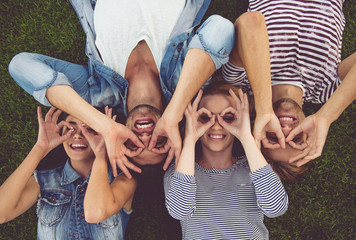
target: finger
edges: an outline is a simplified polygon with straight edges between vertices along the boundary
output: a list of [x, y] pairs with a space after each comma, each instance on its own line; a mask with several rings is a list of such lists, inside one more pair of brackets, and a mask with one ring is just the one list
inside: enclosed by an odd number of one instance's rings
[[303, 150], [309, 145], [305, 142], [304, 142], [301, 144], [296, 144], [295, 142], [291, 141], [287, 143], [289, 144], [289, 145], [295, 149], [299, 150]]
[[115, 121], [116, 121], [117, 115], [115, 115], [111, 118]]
[[289, 159], [289, 163], [292, 163], [303, 158], [309, 154], [309, 152], [313, 149], [309, 146], [305, 149], [304, 149], [302, 153], [294, 157]]
[[50, 122], [52, 119], [52, 115], [56, 108], [52, 107], [51, 107], [49, 111], [47, 113], [45, 117], [45, 121], [48, 122]]
[[229, 107], [225, 109], [218, 115], [223, 116], [227, 113], [231, 113], [235, 115], [237, 111], [233, 107]]
[[60, 130], [61, 129], [65, 126], [70, 130], [74, 130], [73, 126], [69, 123], [64, 121], [61, 121], [61, 122], [57, 124], [57, 126]]
[[[117, 159], [115, 159], [111, 157], [109, 157], [110, 164], [112, 168], [112, 172], [114, 177], [117, 177], [117, 165], [119, 165], [116, 160]], [[126, 168], [126, 172], [123, 165], [123, 167], [121, 168], [120, 168], [126, 176], [127, 176], [130, 180], [132, 176], [130, 174]]]
[[297, 163], [296, 161], [296, 166], [298, 167], [302, 166], [307, 163], [314, 159], [315, 158], [305, 158], [301, 160], [300, 159]]
[[208, 110], [205, 108], [203, 107], [201, 108], [196, 112], [200, 115], [204, 114], [203, 113], [207, 115], [211, 118], [212, 117], [212, 113]]
[[59, 117], [62, 112], [60, 109], [57, 109], [52, 115], [52, 120], [51, 118], [52, 122], [56, 123]]
[[148, 150], [150, 150], [151, 151], [156, 145], [158, 139], [159, 133], [158, 135], [158, 130], [157, 132], [155, 128], [152, 134], [152, 136], [149, 143]]
[[285, 137], [281, 129], [279, 127], [276, 132], [275, 131], [276, 136], [278, 139], [279, 144], [281, 147], [281, 148], [285, 149]]
[[[236, 103], [240, 103], [241, 101], [240, 100], [236, 95], [232, 89], [230, 87], [229, 92], [231, 96], [234, 100]], [[240, 88], [239, 90], [241, 90]]]
[[256, 146], [257, 146], [260, 151], [261, 149], [261, 141], [257, 139], [255, 139]]
[[233, 127], [229, 124], [225, 122], [221, 116], [217, 115], [216, 115], [218, 122], [221, 126], [227, 130], [232, 134], [234, 135], [233, 131]]
[[37, 109], [37, 117], [39, 125], [40, 125], [44, 122], [42, 114], [42, 111], [40, 106], [38, 106]]
[[129, 131], [129, 135], [128, 139], [130, 139], [134, 144], [140, 148], [143, 148], [144, 150], [145, 146], [138, 138], [130, 129]]
[[242, 101], [245, 111], [246, 109], [249, 113], [249, 104], [248, 97], [246, 93], [244, 93], [243, 96], [243, 103]]
[[130, 157], [134, 157], [139, 155], [143, 150], [143, 148], [138, 148], [137, 150], [133, 151], [127, 148], [126, 147], [125, 154], [126, 156]]
[[164, 171], [166, 171], [172, 161], [174, 157], [174, 150], [171, 148], [168, 154], [165, 162], [163, 168]]
[[[140, 173], [142, 172], [142, 170], [127, 159], [125, 155], [124, 154], [121, 158], [122, 161], [119, 163], [123, 163], [125, 166], [125, 168], [129, 174], [130, 174], [128, 170], [126, 169], [129, 168], [134, 171]], [[122, 170], [120, 166], [119, 166], [121, 170]]]
[[171, 148], [169, 144], [168, 145], [168, 141], [163, 147], [159, 148], [153, 148], [151, 151], [159, 154], [163, 153], [167, 153], [170, 149]]
[[301, 133], [302, 131], [303, 133], [303, 130], [301, 126], [302, 125], [299, 125], [291, 131], [287, 137], [285, 141], [288, 142], [289, 142], [294, 139], [294, 137]]
[[270, 143], [268, 139], [266, 138], [265, 138], [261, 139], [264, 149], [265, 148], [271, 149], [275, 149], [280, 148], [280, 144], [276, 143]]
[[197, 96], [194, 101], [192, 105], [193, 110], [196, 111], [199, 103], [201, 99], [203, 91], [200, 89]]

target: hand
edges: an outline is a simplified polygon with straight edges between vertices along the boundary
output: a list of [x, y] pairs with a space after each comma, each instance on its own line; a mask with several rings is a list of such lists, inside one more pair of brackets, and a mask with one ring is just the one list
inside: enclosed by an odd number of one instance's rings
[[[272, 114], [257, 114], [256, 117], [254, 125], [253, 134], [254, 137], [256, 142], [259, 146], [261, 141], [262, 141], [264, 147], [266, 148], [275, 149], [280, 147], [285, 148], [285, 137], [282, 131], [280, 123], [277, 117], [274, 113], [270, 113]], [[266, 135], [267, 132], [274, 133], [278, 139], [278, 143], [271, 143], [268, 139]]]
[[[141, 169], [136, 166], [127, 159], [126, 156], [133, 157], [139, 155], [145, 147], [144, 145], [130, 129], [123, 125], [115, 122], [107, 127], [107, 131], [103, 135], [109, 159], [113, 172], [113, 176], [116, 177], [117, 175], [117, 165], [130, 180], [132, 177], [127, 168], [129, 168], [137, 172], [141, 172]], [[134, 151], [127, 148], [124, 144], [129, 138], [138, 148]]]
[[[104, 138], [99, 134], [93, 130], [88, 130], [89, 127], [85, 124], [82, 124], [82, 125], [78, 127], [80, 128], [84, 136], [88, 142], [97, 159], [106, 160], [107, 158], [107, 153], [106, 151]], [[115, 121], [116, 120], [116, 116], [115, 114], [112, 118], [112, 108], [108, 108], [106, 105], [105, 110], [105, 114], [111, 118]]]
[[301, 166], [314, 159], [320, 156], [322, 152], [323, 147], [325, 143], [329, 128], [331, 123], [330, 124], [329, 120], [323, 117], [319, 117], [317, 114], [313, 114], [304, 119], [297, 127], [290, 132], [286, 139], [287, 142], [294, 148], [292, 141], [295, 136], [303, 132], [307, 135], [307, 146], [304, 146], [303, 152], [299, 155], [293, 158], [289, 159], [290, 164], [291, 163], [295, 162], [297, 167]]
[[[39, 127], [38, 139], [37, 140], [36, 145], [48, 152], [50, 151], [71, 137], [74, 131], [73, 127], [69, 123], [62, 121], [58, 124], [56, 124], [59, 116], [62, 111], [60, 110], [54, 111], [57, 109], [52, 107], [47, 113], [44, 121], [42, 114], [41, 108], [38, 105], [37, 112]], [[61, 136], [60, 133], [61, 129], [65, 126], [70, 130]]]
[[157, 123], [153, 132], [152, 135], [148, 148], [149, 150], [154, 152], [161, 153], [155, 149], [158, 139], [159, 136], [167, 137], [167, 141], [165, 146], [161, 149], [163, 150], [164, 149], [167, 153], [166, 149], [170, 149], [164, 165], [163, 168], [165, 170], [167, 169], [175, 154], [176, 159], [179, 159], [179, 154], [180, 156], [182, 142], [178, 127], [178, 123], [176, 122], [172, 122], [166, 114], [164, 113]]
[[[192, 105], [189, 103], [184, 113], [186, 118], [185, 138], [191, 138], [195, 142], [212, 126], [215, 124], [215, 116], [211, 112], [204, 108], [200, 108], [197, 112], [198, 105], [201, 99], [202, 95], [202, 90], [200, 90], [197, 96]], [[205, 117], [207, 119], [204, 119], [204, 115]]]
[[[229, 92], [236, 104], [236, 109], [229, 107], [221, 112], [217, 117], [219, 124], [222, 126], [241, 141], [241, 139], [250, 135], [252, 137], [251, 131], [251, 127], [249, 117], [249, 105], [247, 95], [240, 90], [242, 89], [238, 89], [239, 99], [235, 94], [230, 88]], [[230, 114], [234, 115], [228, 118], [232, 120], [227, 121], [227, 115], [232, 115]]]

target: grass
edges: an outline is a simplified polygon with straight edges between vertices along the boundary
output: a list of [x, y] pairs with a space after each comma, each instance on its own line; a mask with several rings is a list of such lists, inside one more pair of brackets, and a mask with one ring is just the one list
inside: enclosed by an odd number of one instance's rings
[[[85, 37], [74, 11], [68, 1], [50, 0], [44, 1], [6, 0], [0, 3], [1, 36], [0, 47], [1, 51], [0, 58], [0, 183], [12, 173], [21, 162], [35, 143], [38, 129], [35, 110], [37, 105], [33, 98], [16, 85], [8, 73], [7, 67], [12, 57], [16, 54], [24, 51], [35, 52], [82, 64], [88, 62], [84, 52]], [[314, 161], [314, 165], [300, 182], [285, 185], [290, 198], [290, 206], [288, 212], [281, 217], [274, 219], [266, 219], [265, 222], [270, 232], [270, 239], [356, 239], [356, 214], [355, 201], [356, 197], [355, 148], [355, 121], [356, 103], [348, 107], [336, 122], [332, 124], [322, 156]], [[134, 207], [135, 211], [130, 220], [127, 230], [127, 239], [181, 239], [179, 223], [169, 217], [164, 207], [164, 200], [161, 180], [158, 178], [142, 184], [136, 192]], [[34, 206], [23, 215], [8, 223], [0, 225], [0, 239], [36, 239], [36, 218]], [[347, 0], [344, 6], [344, 11], [347, 21], [344, 35], [342, 57], [345, 58], [356, 50], [356, 0]], [[220, 14], [233, 21], [247, 8], [247, 0], [230, 1], [224, 0], [213, 0], [206, 16], [213, 14]], [[315, 105], [306, 105], [307, 112], [312, 113], [321, 106]]]

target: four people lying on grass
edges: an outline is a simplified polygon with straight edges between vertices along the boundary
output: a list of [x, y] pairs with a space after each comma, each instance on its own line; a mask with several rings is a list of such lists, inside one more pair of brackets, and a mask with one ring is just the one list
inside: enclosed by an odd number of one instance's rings
[[[82, 134], [83, 139], [90, 144], [98, 161], [91, 153], [92, 161], [85, 168], [85, 174], [67, 163], [64, 167], [44, 173], [43, 179], [38, 171], [31, 175], [39, 161], [47, 151], [38, 153], [35, 148], [24, 162], [32, 168], [21, 167], [14, 173], [25, 170], [30, 182], [20, 182], [25, 190], [28, 183], [36, 187], [27, 194], [32, 194], [32, 204], [26, 203], [9, 215], [14, 218], [35, 203], [43, 181], [51, 187], [55, 178], [71, 171], [73, 175], [60, 179], [74, 184], [70, 193], [66, 189], [53, 193], [41, 193], [39, 203], [69, 203], [75, 199], [67, 196], [84, 197], [85, 183], [91, 170], [86, 199], [95, 199], [103, 205], [84, 200], [84, 207], [90, 209], [84, 213], [83, 206], [64, 214], [65, 210], [56, 207], [51, 211], [59, 211], [61, 216], [46, 223], [39, 210], [39, 219], [48, 226], [57, 224], [60, 218], [81, 210], [82, 219], [74, 219], [85, 225], [84, 216], [88, 221], [99, 222], [115, 215], [120, 208], [128, 210], [136, 184], [128, 170], [141, 171], [135, 164], [154, 164], [165, 161], [164, 170], [176, 155], [176, 162], [166, 174], [167, 206], [171, 214], [181, 220], [184, 238], [213, 237], [221, 230], [229, 238], [240, 236], [266, 238], [268, 233], [263, 223], [263, 214], [273, 217], [284, 213], [288, 205], [288, 199], [283, 187], [271, 167], [284, 179], [295, 179], [305, 169], [300, 166], [321, 154], [330, 125], [355, 98], [355, 84], [351, 84], [356, 75], [355, 53], [340, 63], [341, 36], [344, 24], [341, 0], [317, 1], [311, 3], [276, 1], [274, 5], [267, 1], [250, 1], [249, 11], [235, 21], [235, 33], [231, 22], [216, 15], [207, 19], [194, 35], [193, 28], [198, 25], [211, 1], [139, 1], [129, 2], [80, 0], [72, 2], [88, 38], [86, 52], [89, 59], [88, 66], [78, 65], [34, 53], [22, 53], [15, 56], [9, 66], [10, 73], [17, 83], [44, 105], [52, 105], [69, 113], [73, 124], [84, 123], [92, 128], [91, 133], [81, 126], [79, 130], [64, 123], [55, 128], [57, 134], [61, 125], [69, 127], [66, 137]], [[230, 61], [223, 68], [224, 80], [232, 84], [250, 88], [254, 95], [256, 114], [253, 133], [254, 143], [250, 130], [246, 95], [239, 92], [238, 97], [231, 91], [214, 92], [215, 85], [209, 89], [199, 105], [200, 95], [191, 106], [190, 101], [215, 70], [227, 62], [231, 50]], [[316, 114], [305, 118], [301, 111], [302, 100], [320, 103], [329, 100]], [[119, 124], [92, 106], [114, 106], [114, 112], [126, 117], [126, 126]], [[182, 152], [178, 124], [186, 111], [186, 133]], [[247, 156], [234, 156], [232, 150], [235, 137], [240, 140]], [[88, 234], [96, 229], [85, 230], [78, 227], [69, 228], [70, 234]], [[228, 201], [219, 206], [221, 196], [243, 199], [236, 205]], [[194, 151], [195, 142], [200, 138], [201, 153], [195, 162]], [[86, 144], [79, 143], [66, 149], [81, 152]], [[111, 164], [113, 179], [106, 165], [106, 150]], [[199, 225], [206, 216], [211, 217], [204, 228]], [[48, 119], [56, 119], [58, 114], [50, 110]], [[239, 224], [239, 230], [233, 233], [227, 228]], [[267, 162], [259, 150], [261, 140], [263, 152], [271, 166]], [[231, 214], [231, 207], [244, 216]], [[89, 191], [100, 186], [100, 194]], [[57, 136], [57, 145], [66, 138]], [[126, 176], [117, 174], [117, 165]], [[314, 15], [327, 22], [313, 20]], [[206, 203], [217, 207], [208, 209]], [[10, 181], [17, 181], [15, 177], [9, 177]], [[287, 35], [281, 29], [290, 30]], [[23, 194], [18, 190], [16, 198]], [[125, 210], [120, 210], [124, 219]], [[156, 9], [163, 9], [158, 15]], [[104, 228], [108, 224], [98, 224]]]

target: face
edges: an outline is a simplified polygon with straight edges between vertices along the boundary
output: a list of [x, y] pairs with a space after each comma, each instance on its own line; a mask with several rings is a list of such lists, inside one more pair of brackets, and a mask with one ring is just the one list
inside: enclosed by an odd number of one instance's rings
[[[234, 136], [221, 126], [216, 119], [215, 124], [207, 130], [201, 138], [200, 138], [202, 146], [203, 152], [204, 149], [209, 150], [214, 152], [218, 152], [223, 151], [232, 147], [234, 139]], [[231, 96], [220, 94], [215, 95], [207, 95], [203, 97], [199, 105], [199, 108], [205, 108], [213, 114], [220, 114], [224, 110], [229, 107], [236, 107], [236, 106]], [[234, 119], [233, 113], [226, 113], [223, 117], [224, 121], [231, 123]], [[204, 114], [199, 117], [199, 121], [203, 123], [207, 122], [210, 118]]]
[[[285, 98], [280, 100], [273, 104], [275, 114], [279, 120], [283, 134], [286, 138], [292, 130], [299, 125], [299, 123], [305, 119], [305, 116], [300, 106], [294, 101], [291, 99]], [[292, 158], [302, 153], [302, 150], [299, 150], [292, 147], [287, 143], [285, 149], [280, 148], [276, 149], [269, 149], [263, 148], [262, 150], [265, 155], [270, 159], [276, 161], [287, 161]], [[299, 145], [305, 142], [306, 136], [302, 133], [295, 137], [292, 141]], [[267, 133], [268, 140], [272, 143], [278, 143], [277, 137], [273, 134]]]
[[[93, 161], [95, 157], [95, 156], [82, 132], [79, 127], [83, 122], [69, 115], [66, 119], [65, 121], [71, 124], [74, 129], [75, 132], [73, 136], [64, 142], [63, 143], [64, 148], [71, 161]], [[63, 129], [63, 134], [68, 130], [65, 126]], [[95, 131], [89, 128], [88, 129], [89, 132]]]
[[[145, 148], [138, 156], [131, 158], [134, 162], [141, 165], [156, 164], [161, 162], [166, 159], [167, 153], [162, 153], [160, 154], [147, 150], [155, 125], [163, 113], [160, 110], [149, 105], [139, 105], [130, 111], [127, 118], [126, 125], [128, 128], [132, 130], [145, 146]], [[155, 148], [159, 149], [165, 146], [166, 142], [166, 137], [159, 137]], [[135, 144], [128, 140], [125, 144], [127, 148], [133, 151], [137, 150], [138, 148]]]

